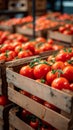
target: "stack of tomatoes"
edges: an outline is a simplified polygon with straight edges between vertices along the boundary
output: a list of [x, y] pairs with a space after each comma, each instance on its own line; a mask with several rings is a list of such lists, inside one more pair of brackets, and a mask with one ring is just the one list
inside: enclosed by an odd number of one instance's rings
[[33, 18], [32, 16], [26, 16], [28, 17], [18, 18], [12, 18], [5, 21], [1, 21], [0, 24], [0, 25], [5, 26], [9, 26], [16, 25], [20, 24], [25, 23], [25, 24], [29, 22], [32, 22]]
[[47, 60], [34, 59], [29, 65], [26, 65], [21, 68], [19, 73], [24, 76], [26, 76], [30, 78], [34, 79], [39, 82], [47, 84], [47, 88], [48, 86], [48, 85], [54, 88], [61, 90], [65, 89], [68, 90], [66, 89], [73, 91], [73, 48], [64, 48], [66, 49], [62, 49], [57, 53], [59, 54], [49, 56], [47, 59]]
[[9, 32], [4, 32], [0, 31], [0, 38], [1, 36], [0, 41], [0, 60], [10, 61], [16, 59], [23, 58], [39, 54], [42, 52], [48, 51], [51, 50], [58, 50], [64, 47], [61, 45], [57, 45], [53, 43], [56, 43], [52, 40], [51, 39], [47, 40], [46, 39], [41, 37], [37, 38], [34, 40], [28, 42], [28, 38], [20, 34], [14, 33], [16, 34], [9, 34]]
[[73, 24], [66, 24], [64, 25], [59, 27], [58, 31], [61, 33], [65, 34], [66, 35], [73, 35]]

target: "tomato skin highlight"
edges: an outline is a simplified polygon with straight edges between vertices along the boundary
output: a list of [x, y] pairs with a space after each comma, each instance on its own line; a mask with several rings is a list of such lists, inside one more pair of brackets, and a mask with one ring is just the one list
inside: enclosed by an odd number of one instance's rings
[[69, 83], [67, 79], [65, 78], [62, 77], [54, 79], [51, 85], [52, 87], [60, 90], [65, 89], [69, 89]]
[[33, 71], [34, 75], [34, 76], [36, 79], [40, 79], [45, 77], [48, 71], [50, 71], [50, 66], [49, 66], [45, 64], [40, 64], [36, 66], [35, 66]]

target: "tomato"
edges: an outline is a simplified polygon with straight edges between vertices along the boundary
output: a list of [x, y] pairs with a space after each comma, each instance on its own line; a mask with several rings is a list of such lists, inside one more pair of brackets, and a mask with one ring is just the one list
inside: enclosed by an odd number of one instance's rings
[[64, 68], [63, 71], [64, 74], [63, 75], [69, 82], [73, 83], [73, 66], [68, 66]]
[[45, 44], [46, 40], [46, 39], [42, 37], [38, 37], [37, 39], [36, 37], [36, 42], [44, 42]]
[[33, 55], [31, 51], [29, 50], [23, 50], [18, 53], [18, 58], [23, 58], [28, 57]]
[[5, 53], [1, 53], [0, 56], [0, 60], [4, 60], [5, 62], [6, 58]]
[[71, 83], [70, 86], [69, 86], [71, 91], [73, 91], [73, 83]]
[[7, 51], [5, 52], [6, 60], [6, 61], [10, 61], [14, 59], [16, 55], [14, 51]]
[[69, 89], [69, 83], [67, 79], [62, 77], [61, 77], [54, 79], [51, 85], [52, 87], [60, 90], [65, 89]]
[[21, 45], [17, 45], [19, 46], [16, 46], [14, 50], [17, 55], [20, 51], [22, 51], [23, 50]]
[[24, 66], [21, 68], [19, 73], [24, 76], [31, 78], [35, 77], [33, 75], [33, 70], [29, 65], [25, 65], [27, 66]]
[[48, 39], [47, 43], [49, 44], [53, 44], [55, 42], [51, 39]]
[[46, 78], [48, 85], [51, 85], [52, 81], [56, 78], [57, 78], [57, 73], [54, 73], [54, 71], [49, 71], [46, 76]]
[[55, 61], [55, 57], [52, 55], [50, 55], [47, 59], [48, 62], [50, 62], [54, 63]]
[[71, 35], [73, 33], [69, 30], [66, 30], [62, 33], [66, 35]]
[[59, 50], [63, 48], [63, 45], [60, 45], [54, 44], [52, 48], [54, 49], [52, 50]]
[[35, 129], [38, 128], [39, 123], [37, 119], [37, 117], [35, 120], [31, 120], [30, 122], [30, 126]]
[[29, 50], [33, 52], [34, 52], [34, 43], [32, 42], [28, 42], [24, 44], [22, 44], [22, 48], [25, 50]]
[[60, 53], [55, 57], [56, 61], [63, 61], [64, 62], [70, 59], [71, 56], [70, 55], [68, 52], [62, 52]]
[[47, 43], [43, 44], [40, 48], [41, 52], [52, 50], [53, 50], [52, 45]]
[[64, 26], [60, 26], [59, 29], [59, 30], [62, 34], [64, 32], [66, 28]]
[[70, 29], [71, 25], [72, 24], [65, 24], [65, 28], [68, 29]]
[[8, 102], [8, 100], [6, 96], [0, 96], [0, 105], [1, 105], [5, 106]]
[[39, 64], [35, 66], [33, 70], [34, 76], [36, 79], [40, 79], [45, 77], [48, 71], [50, 71], [50, 66], [46, 64], [42, 63], [44, 64]]
[[23, 44], [20, 42], [17, 41], [13, 42], [13, 47], [15, 48], [17, 46], [21, 46]]
[[1, 53], [6, 51], [7, 49], [8, 51], [8, 44], [4, 44], [0, 45], [0, 51]]
[[60, 69], [63, 70], [65, 66], [64, 63], [65, 62], [59, 61], [58, 61], [54, 63], [51, 68], [54, 70]]
[[27, 42], [28, 40], [28, 38], [21, 35], [22, 36], [17, 37], [17, 41], [22, 42]]

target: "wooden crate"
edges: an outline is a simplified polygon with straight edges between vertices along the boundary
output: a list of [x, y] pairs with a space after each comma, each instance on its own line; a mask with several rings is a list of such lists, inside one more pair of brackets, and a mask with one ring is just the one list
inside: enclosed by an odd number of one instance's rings
[[[31, 40], [33, 37], [33, 29], [28, 28], [22, 29], [21, 28], [22, 25], [18, 26], [16, 26], [16, 32], [24, 35], [29, 37]], [[46, 39], [47, 35], [47, 29], [44, 30], [36, 31], [36, 35], [35, 33], [36, 37], [45, 37]]]
[[62, 41], [68, 44], [73, 45], [73, 35], [65, 35], [59, 32], [56, 32], [52, 30], [53, 31], [48, 31], [48, 37], [56, 40]]
[[[22, 76], [13, 70], [9, 68], [7, 68], [6, 71], [7, 75], [8, 89], [8, 96], [9, 100], [10, 100], [15, 103], [21, 107], [26, 109], [28, 111], [32, 113], [41, 119], [47, 122], [56, 128], [60, 130], [73, 130], [73, 92], [72, 94], [68, 94], [68, 93], [57, 90], [41, 83], [35, 82], [36, 81], [29, 78]], [[62, 114], [56, 112], [48, 108], [47, 108], [41, 104], [37, 102], [36, 102], [28, 97], [24, 95], [23, 95], [16, 90], [15, 88], [20, 88], [18, 89], [24, 90], [30, 93], [31, 94], [36, 96], [54, 105], [62, 110]], [[13, 68], [18, 69], [19, 69], [20, 64], [19, 66], [15, 64]], [[70, 115], [69, 117], [65, 116], [69, 114]], [[28, 63], [31, 61], [29, 60], [27, 63]], [[28, 82], [29, 80], [29, 84]], [[25, 63], [26, 65], [26, 62]]]
[[12, 108], [9, 113], [9, 130], [16, 130], [14, 129], [21, 130], [35, 130], [33, 128], [20, 119], [16, 114], [17, 111], [18, 113], [18, 108]]

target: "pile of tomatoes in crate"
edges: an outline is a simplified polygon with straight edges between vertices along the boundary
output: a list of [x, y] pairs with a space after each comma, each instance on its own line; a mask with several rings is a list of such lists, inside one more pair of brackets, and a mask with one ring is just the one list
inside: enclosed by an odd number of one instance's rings
[[42, 59], [35, 59], [29, 64], [22, 67], [19, 72], [21, 75], [26, 76], [35, 80], [38, 82], [40, 82], [46, 84], [47, 84], [47, 88], [48, 86], [48, 85], [54, 88], [57, 89], [61, 90], [66, 89], [64, 90], [69, 90], [73, 91], [73, 48], [63, 48], [65, 49], [61, 49], [57, 54], [49, 56], [46, 60]]
[[6, 62], [16, 59], [23, 58], [39, 54], [46, 51], [54, 50], [58, 50], [64, 47], [62, 46], [64, 45], [56, 45], [54, 41], [51, 39], [46, 40], [46, 39], [41, 37], [34, 39], [36, 40], [27, 41], [30, 40], [26, 37], [22, 35], [17, 33], [13, 34], [10, 34], [10, 33], [6, 31], [7, 32], [0, 31], [0, 38], [1, 36], [0, 41], [0, 60], [5, 60]]
[[0, 27], [1, 25], [4, 26], [9, 26], [16, 25], [24, 23], [32, 22], [33, 19], [32, 16], [26, 16], [28, 17], [18, 18], [12, 18], [5, 21], [1, 21], [0, 23]]
[[61, 33], [63, 33], [65, 35], [73, 35], [73, 24], [66, 24], [64, 25], [59, 27], [58, 31]]

